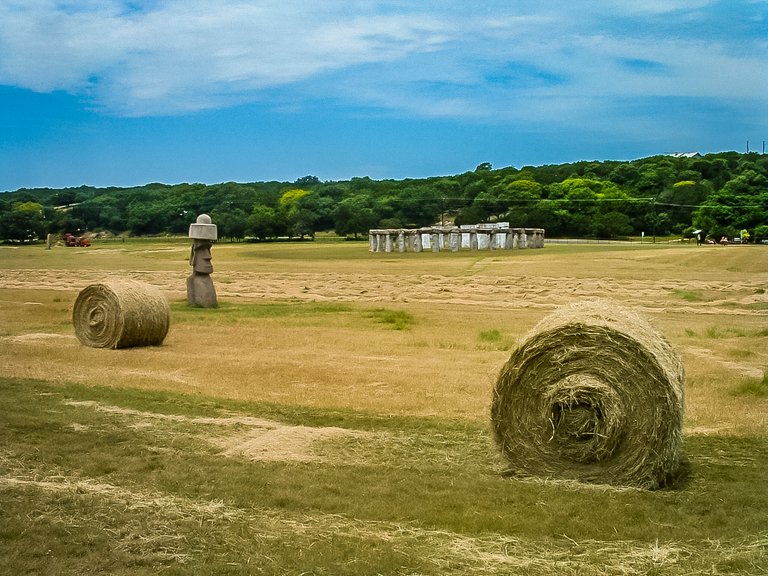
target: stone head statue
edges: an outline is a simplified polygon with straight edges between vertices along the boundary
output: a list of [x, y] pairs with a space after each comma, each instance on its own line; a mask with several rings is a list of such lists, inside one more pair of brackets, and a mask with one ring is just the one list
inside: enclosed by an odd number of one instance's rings
[[193, 241], [189, 262], [194, 270], [187, 280], [187, 289], [188, 303], [195, 306], [216, 307], [217, 301], [215, 289], [210, 275], [213, 271], [211, 250], [212, 243], [217, 239], [217, 226], [211, 223], [211, 218], [206, 213], [197, 217], [196, 223], [190, 225], [189, 236]]
[[211, 262], [211, 250], [212, 242], [217, 239], [217, 226], [211, 222], [210, 216], [206, 214], [202, 214], [197, 217], [196, 222], [190, 225], [189, 232], [189, 237], [194, 240], [190, 257], [190, 264], [195, 272], [203, 274], [209, 274], [214, 271]]
[[211, 242], [206, 240], [195, 240], [193, 243], [190, 256], [190, 264], [193, 268], [194, 272], [202, 274], [209, 274], [213, 272], [213, 267], [211, 261], [212, 258], [211, 253]]

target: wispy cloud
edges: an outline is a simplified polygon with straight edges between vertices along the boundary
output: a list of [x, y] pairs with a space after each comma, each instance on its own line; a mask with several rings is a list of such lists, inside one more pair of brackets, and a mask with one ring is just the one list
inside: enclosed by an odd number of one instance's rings
[[[504, 2], [330, 1], [311, 3], [294, 0], [251, 2], [228, 0], [214, 3], [198, 0], [158, 2], [18, 0], [0, 2], [0, 83], [43, 92], [61, 90], [76, 94], [110, 114], [133, 116], [174, 114], [267, 99], [274, 89], [291, 89], [295, 97], [374, 107], [396, 113], [524, 122], [565, 121], [594, 116], [608, 99], [635, 101], [638, 97], [765, 98], [766, 40], [758, 36], [741, 38], [738, 50], [720, 37], [716, 3], [706, 0], [633, 2], [617, 0], [564, 4], [560, 2]], [[741, 15], [752, 14], [754, 23], [764, 18], [767, 4], [747, 0], [739, 3]], [[696, 22], [694, 29], [673, 26], [674, 22]], [[711, 27], [712, 40], [701, 35]]]
[[363, 63], [386, 62], [406, 57], [413, 52], [427, 52], [444, 41], [439, 20], [417, 14], [383, 14], [344, 10], [344, 3], [324, 3], [316, 8], [300, 2], [167, 2], [148, 10], [128, 11], [122, 2], [81, 3], [76, 11], [72, 4], [33, 0], [0, 4], [0, 82], [40, 91], [62, 90], [89, 95], [95, 103], [117, 113], [140, 114], [168, 113], [221, 105], [248, 97], [248, 92], [305, 79], [319, 73]]

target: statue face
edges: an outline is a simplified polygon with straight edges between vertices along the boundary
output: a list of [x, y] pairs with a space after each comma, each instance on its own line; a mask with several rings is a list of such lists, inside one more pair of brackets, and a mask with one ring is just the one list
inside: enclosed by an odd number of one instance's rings
[[211, 242], [203, 240], [195, 240], [192, 248], [191, 263], [194, 272], [205, 274], [209, 274], [213, 272], [213, 267], [211, 263]]

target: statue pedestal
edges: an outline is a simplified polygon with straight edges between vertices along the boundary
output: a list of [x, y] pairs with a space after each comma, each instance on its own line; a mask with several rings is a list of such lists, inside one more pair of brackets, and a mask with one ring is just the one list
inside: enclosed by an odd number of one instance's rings
[[217, 298], [215, 288], [211, 277], [207, 274], [194, 273], [188, 277], [186, 282], [187, 286], [187, 300], [189, 306], [196, 306], [200, 307], [213, 308], [217, 307]]

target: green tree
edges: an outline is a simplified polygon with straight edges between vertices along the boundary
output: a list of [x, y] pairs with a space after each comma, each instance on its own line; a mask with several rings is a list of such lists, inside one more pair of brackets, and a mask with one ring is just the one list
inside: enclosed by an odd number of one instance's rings
[[631, 225], [629, 216], [622, 212], [614, 211], [602, 213], [596, 214], [592, 225], [592, 232], [596, 237], [607, 238], [630, 235], [633, 229]]
[[314, 191], [299, 199], [297, 206], [297, 213], [295, 217], [297, 231], [312, 236], [319, 231], [330, 230], [334, 227], [333, 218], [333, 212], [336, 203], [332, 197], [318, 191]]
[[536, 207], [541, 203], [544, 187], [538, 182], [528, 179], [518, 179], [506, 184], [507, 193], [512, 198], [505, 217], [513, 226], [528, 227], [542, 227], [544, 224], [537, 219], [539, 212]]
[[128, 208], [128, 228], [134, 233], [139, 235], [152, 234], [156, 234], [167, 230], [170, 217], [176, 217], [176, 210], [161, 199], [148, 203], [144, 203], [135, 201], [130, 204]]
[[298, 203], [303, 197], [307, 196], [310, 192], [306, 190], [302, 189], [291, 189], [284, 192], [281, 196], [279, 202], [279, 207], [288, 209]]
[[473, 204], [480, 210], [498, 219], [511, 218], [518, 221], [524, 220], [530, 210], [541, 198], [543, 186], [535, 181], [517, 175], [503, 180], [497, 184], [479, 193], [475, 198]]
[[440, 208], [441, 212], [446, 212], [453, 213], [467, 204], [462, 195], [462, 189], [460, 181], [455, 178], [440, 178], [430, 181], [430, 185], [433, 189], [440, 200]]
[[759, 243], [764, 240], [768, 242], [768, 224], [763, 225], [759, 225], [754, 228], [754, 236], [753, 240], [755, 243]]
[[212, 222], [217, 225], [217, 231], [220, 238], [228, 238], [233, 241], [238, 241], [243, 239], [247, 232], [249, 225], [248, 215], [241, 208], [235, 208], [230, 210], [214, 210], [211, 214]]
[[768, 221], [768, 178], [754, 170], [749, 170], [731, 179], [721, 189], [710, 194], [695, 215], [694, 220], [700, 222], [705, 219], [710, 222], [714, 222], [714, 228], [727, 228], [738, 231], [743, 228], [749, 229]]
[[248, 231], [254, 236], [262, 240], [276, 236], [278, 231], [278, 223], [275, 209], [266, 205], [256, 204], [253, 208], [248, 220]]
[[317, 185], [321, 183], [319, 178], [312, 175], [308, 175], [297, 179], [294, 183], [297, 187], [301, 188], [305, 188]]
[[368, 230], [376, 227], [379, 219], [376, 213], [372, 208], [370, 199], [362, 195], [356, 195], [344, 199], [338, 204], [334, 213], [334, 225], [336, 233], [341, 236], [353, 235], [356, 237], [360, 234], [367, 234]]
[[508, 211], [512, 201], [511, 197], [506, 189], [500, 186], [496, 186], [479, 193], [474, 199], [473, 204], [478, 210], [496, 219], [500, 219]]
[[403, 188], [397, 198], [398, 208], [396, 215], [407, 227], [420, 227], [430, 225], [436, 223], [440, 218], [442, 203], [438, 192], [431, 187], [423, 186], [408, 186]]
[[312, 193], [303, 189], [291, 189], [284, 192], [281, 196], [279, 202], [279, 208], [280, 214], [285, 222], [287, 232], [289, 237], [298, 236], [302, 237], [312, 231], [312, 215], [306, 210], [302, 210], [301, 205], [301, 200]]
[[594, 218], [597, 213], [598, 196], [595, 190], [601, 188], [596, 180], [577, 177], [571, 177], [561, 182], [550, 185], [546, 187], [549, 200], [554, 202], [554, 208], [559, 216], [562, 235], [583, 236], [588, 235], [592, 232]]
[[43, 204], [31, 201], [15, 202], [5, 208], [0, 214], [0, 235], [3, 239], [27, 242], [42, 238], [46, 233], [46, 225]]
[[51, 234], [60, 235], [66, 232], [78, 233], [86, 229], [84, 223], [81, 219], [74, 216], [71, 209], [61, 208], [44, 207], [44, 213], [46, 224], [46, 232]]
[[474, 204], [459, 210], [455, 218], [454, 222], [457, 226], [478, 224], [486, 222], [489, 216], [489, 214]]
[[670, 218], [672, 229], [678, 232], [691, 225], [693, 213], [706, 198], [711, 191], [709, 183], [703, 183], [690, 180], [683, 180], [674, 184], [662, 192], [656, 200], [657, 205], [662, 205]]

